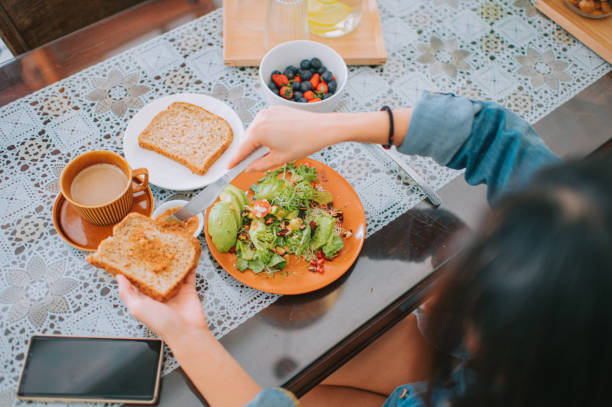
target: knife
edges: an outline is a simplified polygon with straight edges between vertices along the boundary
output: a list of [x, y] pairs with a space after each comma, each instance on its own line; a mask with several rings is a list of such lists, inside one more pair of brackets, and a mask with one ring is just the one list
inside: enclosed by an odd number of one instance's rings
[[394, 146], [390, 149], [385, 149], [381, 147], [381, 150], [387, 154], [391, 159], [397, 163], [400, 167], [414, 182], [423, 192], [428, 200], [429, 200], [434, 207], [439, 207], [442, 203], [440, 198], [432, 188], [423, 180], [421, 176], [408, 165], [407, 165], [399, 155]]
[[269, 152], [268, 147], [261, 147], [254, 152], [231, 170], [227, 171], [220, 179], [210, 184], [202, 191], [195, 196], [183, 207], [169, 216], [166, 220], [171, 223], [186, 220], [196, 215], [213, 203], [223, 188], [228, 184], [251, 163]]

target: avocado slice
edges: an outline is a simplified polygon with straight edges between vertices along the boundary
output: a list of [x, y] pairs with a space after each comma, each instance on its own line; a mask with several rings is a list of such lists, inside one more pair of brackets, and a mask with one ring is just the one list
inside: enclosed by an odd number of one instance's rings
[[219, 196], [220, 200], [227, 203], [232, 211], [238, 228], [242, 226], [241, 213], [243, 208], [233, 193], [229, 192], [224, 189], [221, 192]]
[[228, 203], [219, 200], [211, 209], [208, 218], [208, 232], [216, 248], [221, 252], [227, 252], [236, 244], [238, 229], [233, 212]]
[[248, 199], [246, 193], [242, 190], [235, 186], [231, 184], [229, 184], [224, 187], [224, 191], [226, 191], [232, 193], [236, 196], [237, 200], [242, 204], [241, 210], [243, 210], [246, 205], [248, 205]]

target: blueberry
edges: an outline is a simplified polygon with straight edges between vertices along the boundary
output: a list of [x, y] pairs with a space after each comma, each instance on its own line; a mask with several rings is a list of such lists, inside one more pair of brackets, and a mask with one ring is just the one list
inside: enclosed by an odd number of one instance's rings
[[311, 62], [309, 60], [305, 59], [300, 62], [300, 68], [303, 70], [307, 70], [311, 68]]
[[301, 83], [300, 89], [303, 93], [304, 92], [308, 91], [312, 89], [312, 85], [309, 81], [305, 81]]
[[273, 91], [278, 90], [278, 89], [275, 83], [274, 82], [270, 82], [268, 85], [269, 89]]
[[295, 91], [293, 94], [293, 98], [297, 100], [298, 99], [302, 98], [303, 97], [303, 93], [299, 91]]
[[325, 100], [331, 97], [332, 96], [334, 95], [332, 93], [328, 93], [323, 96], [323, 100]]
[[300, 72], [300, 76], [303, 82], [304, 81], [309, 81], [312, 77], [313, 73], [309, 70], [303, 70]]
[[324, 74], [327, 70], [328, 69], [324, 66], [322, 66], [318, 69], [318, 73], [321, 75]]
[[313, 58], [310, 60], [311, 68], [316, 71], [322, 67], [322, 64], [319, 58]]
[[333, 81], [328, 82], [328, 91], [329, 93], [333, 93], [335, 92], [337, 88], [337, 84], [335, 80], [331, 80]]
[[297, 82], [293, 82], [292, 87], [294, 92], [297, 91], [299, 91], [301, 87], [301, 82], [295, 81]]
[[306, 99], [302, 97], [303, 98], [298, 99], [297, 102], [302, 103], [306, 103], [308, 102], [307, 99]]
[[327, 83], [331, 82], [333, 77], [333, 75], [330, 71], [326, 71], [323, 75], [322, 73], [322, 79]]
[[272, 92], [279, 96], [280, 96], [280, 89], [276, 88], [272, 90]]
[[289, 70], [293, 72], [295, 76], [295, 74], [296, 74], [298, 70], [299, 69], [292, 65], [291, 65], [286, 68], [286, 71]]
[[295, 72], [291, 70], [287, 69], [283, 72], [284, 76], [285, 74], [289, 80], [293, 79], [295, 75]]

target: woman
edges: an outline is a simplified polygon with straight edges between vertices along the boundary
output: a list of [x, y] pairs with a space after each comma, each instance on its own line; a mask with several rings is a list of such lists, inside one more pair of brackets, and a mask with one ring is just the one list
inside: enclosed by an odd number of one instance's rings
[[[602, 405], [611, 398], [608, 388], [612, 356], [612, 279], [607, 275], [612, 269], [612, 196], [612, 166], [610, 161], [581, 162], [562, 166], [527, 123], [493, 103], [473, 101], [451, 95], [425, 94], [414, 109], [393, 110], [391, 127], [388, 112], [312, 114], [284, 108], [271, 108], [259, 113], [247, 131], [246, 138], [231, 165], [235, 165], [261, 144], [270, 148], [271, 153], [251, 164], [250, 170], [261, 170], [311, 154], [326, 146], [343, 141], [353, 141], [386, 144], [392, 141], [402, 153], [428, 155], [440, 163], [456, 169], [466, 168], [465, 177], [471, 184], [487, 183], [489, 201], [498, 203], [458, 265], [443, 281], [428, 305], [428, 318], [419, 322], [430, 341], [454, 354], [469, 354], [469, 361], [461, 362], [447, 356], [434, 356], [427, 382], [415, 382], [384, 393], [387, 406], [441, 406], [448, 402], [453, 406]], [[137, 292], [123, 276], [117, 276], [119, 292], [132, 314], [164, 339], [191, 380], [213, 406], [293, 406], [297, 402], [291, 394], [280, 389], [261, 389], [254, 381], [210, 334], [195, 287], [195, 275], [191, 274], [177, 296], [164, 305]], [[343, 397], [350, 397], [352, 388], [368, 388], [367, 375], [350, 378], [335, 373], [337, 389], [321, 387], [304, 399], [306, 404], [325, 405], [326, 400], [339, 404], [332, 390], [342, 390]], [[384, 403], [384, 397], [345, 398], [342, 404]], [[389, 374], [387, 380], [393, 386], [402, 384], [397, 375]], [[548, 165], [554, 167], [533, 178], [535, 172]], [[356, 364], [356, 371], [367, 371], [369, 366]], [[531, 186], [523, 189], [531, 178]]]

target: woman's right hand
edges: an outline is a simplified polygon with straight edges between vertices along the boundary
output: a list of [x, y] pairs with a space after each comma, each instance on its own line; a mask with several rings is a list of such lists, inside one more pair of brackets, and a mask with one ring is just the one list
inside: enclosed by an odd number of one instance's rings
[[246, 131], [245, 137], [238, 150], [230, 160], [229, 168], [234, 167], [259, 147], [266, 146], [271, 150], [268, 154], [250, 164], [246, 171], [264, 171], [278, 165], [305, 157], [316, 152], [329, 145], [342, 141], [340, 137], [341, 123], [336, 113], [314, 113], [281, 106], [272, 106], [259, 112]]
[[[305, 157], [333, 144], [350, 141], [383, 144], [388, 143], [389, 129], [389, 118], [386, 112], [382, 111], [363, 113], [314, 113], [281, 106], [272, 106], [259, 112], [246, 131], [245, 137], [238, 150], [230, 160], [228, 168], [232, 168], [261, 146], [269, 147], [270, 153], [248, 165], [247, 171], [264, 171], [276, 166]], [[395, 126], [394, 143], [399, 146], [402, 142], [409, 126], [412, 108], [393, 110]]]

